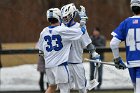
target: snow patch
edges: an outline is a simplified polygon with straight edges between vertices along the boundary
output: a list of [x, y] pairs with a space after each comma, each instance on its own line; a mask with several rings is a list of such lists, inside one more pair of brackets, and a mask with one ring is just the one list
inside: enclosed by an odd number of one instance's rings
[[[31, 90], [39, 90], [38, 79], [39, 81], [39, 72], [36, 70], [37, 66], [35, 65], [22, 65], [20, 66], [4, 68], [1, 69], [0, 78], [1, 82], [0, 86], [0, 90]], [[129, 76], [127, 68], [126, 70], [117, 70], [115, 67], [111, 66], [104, 65], [103, 68], [103, 80], [101, 88], [104, 89], [119, 89], [132, 88], [132, 86], [131, 81]], [[83, 63], [84, 65], [85, 70], [86, 74], [87, 81], [89, 82], [89, 75], [90, 77], [89, 68], [89, 63]]]

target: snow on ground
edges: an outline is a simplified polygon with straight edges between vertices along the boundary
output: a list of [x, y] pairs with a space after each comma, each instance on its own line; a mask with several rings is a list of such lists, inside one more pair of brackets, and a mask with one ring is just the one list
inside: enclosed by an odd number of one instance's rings
[[[0, 86], [0, 90], [39, 90], [38, 82], [39, 78], [39, 74], [36, 69], [36, 65], [23, 65], [19, 66], [6, 68], [2, 68], [1, 70], [0, 77], [1, 82]], [[107, 65], [103, 67], [103, 80], [101, 88], [104, 89], [118, 89], [116, 88], [120, 89], [121, 87], [121, 89], [126, 88], [132, 88], [132, 85], [128, 74], [128, 70], [118, 70], [114, 67], [110, 66], [107, 66]], [[88, 63], [84, 63], [84, 68], [85, 66], [87, 80], [89, 81], [89, 65]]]

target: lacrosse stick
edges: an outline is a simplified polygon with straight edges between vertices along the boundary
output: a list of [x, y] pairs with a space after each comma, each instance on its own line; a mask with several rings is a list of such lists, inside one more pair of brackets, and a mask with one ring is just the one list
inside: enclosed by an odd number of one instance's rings
[[107, 65], [116, 66], [114, 63], [104, 62], [99, 61], [95, 60], [93, 60], [85, 58], [84, 60], [86, 61], [90, 61], [90, 62], [103, 64]]
[[[98, 60], [93, 60], [85, 58], [84, 60], [86, 61], [90, 61], [90, 62], [102, 64], [106, 65], [115, 66], [119, 66], [113, 63], [106, 62], [96, 61]], [[129, 68], [129, 66], [126, 66], [126, 68]]]
[[87, 89], [90, 90], [96, 87], [99, 83], [97, 80], [98, 70], [98, 69], [100, 65], [99, 63], [96, 63], [96, 66], [94, 75], [94, 79], [90, 81], [88, 86]]

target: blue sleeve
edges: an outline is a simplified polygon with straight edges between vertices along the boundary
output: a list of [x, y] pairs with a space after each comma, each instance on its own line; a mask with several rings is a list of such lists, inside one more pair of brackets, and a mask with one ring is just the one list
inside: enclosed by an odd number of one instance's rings
[[126, 40], [125, 39], [125, 21], [121, 22], [120, 25], [110, 34], [122, 41]]

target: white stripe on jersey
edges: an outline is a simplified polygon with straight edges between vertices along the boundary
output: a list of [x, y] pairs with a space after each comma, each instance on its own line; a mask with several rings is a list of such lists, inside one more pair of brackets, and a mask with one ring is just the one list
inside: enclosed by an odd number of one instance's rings
[[129, 68], [134, 67], [140, 67], [140, 60], [137, 60], [133, 61], [128, 61], [128, 64], [127, 64]]

